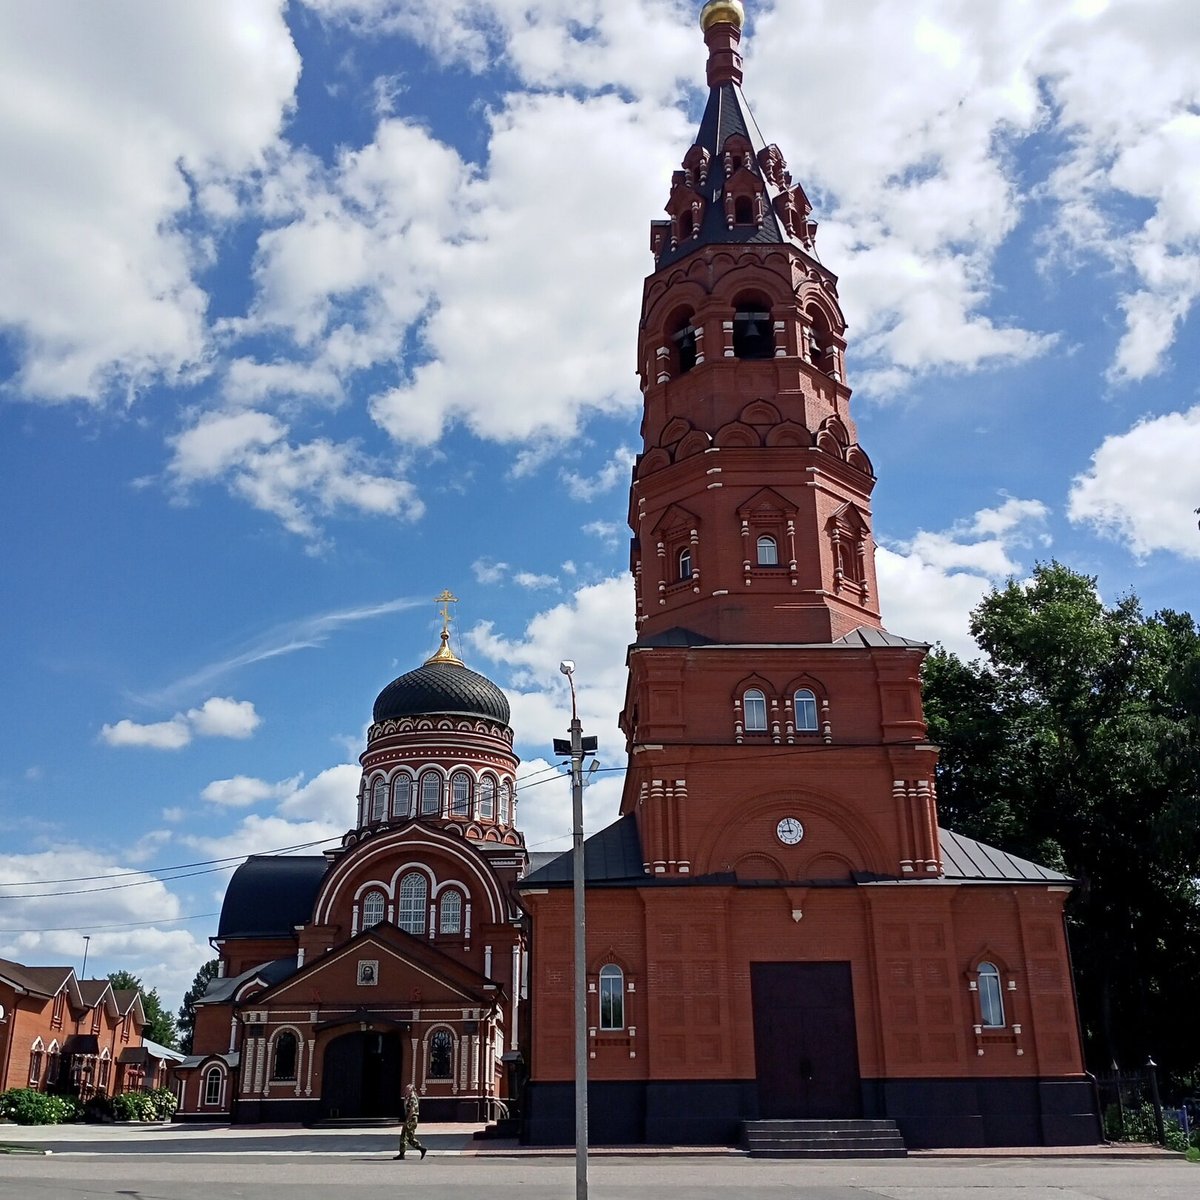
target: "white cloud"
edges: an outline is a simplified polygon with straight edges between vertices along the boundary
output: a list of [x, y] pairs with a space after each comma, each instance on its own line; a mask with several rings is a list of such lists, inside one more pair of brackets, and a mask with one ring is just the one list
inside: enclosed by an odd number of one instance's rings
[[146, 724], [139, 724], [125, 718], [112, 725], [106, 724], [101, 728], [101, 737], [109, 745], [115, 747], [141, 747], [159, 749], [180, 749], [190, 744], [192, 737], [191, 727], [181, 714], [168, 721]]
[[161, 814], [162, 820], [173, 824], [181, 822], [187, 818], [187, 810], [180, 806], [170, 806], [162, 809]]
[[[273, 783], [262, 779], [240, 775], [211, 782], [200, 793], [205, 801], [226, 808], [243, 808], [269, 801], [275, 804], [276, 815], [291, 820], [315, 820], [348, 828], [356, 821], [356, 803], [361, 771], [357, 765], [343, 764], [324, 770], [305, 785], [301, 775]], [[291, 844], [302, 839], [294, 838], [279, 844]]]
[[288, 531], [319, 543], [319, 518], [347, 511], [364, 515], [391, 516], [414, 521], [424, 514], [424, 506], [411, 482], [379, 472], [354, 444], [318, 439], [297, 445], [284, 440], [289, 429], [272, 416], [258, 412], [204, 414], [194, 425], [169, 440], [174, 452], [167, 474], [182, 497], [194, 483], [224, 481], [231, 492], [241, 496], [255, 508], [276, 516]]
[[[176, 1007], [199, 965], [212, 955], [208, 947], [186, 928], [168, 924], [185, 913], [176, 894], [154, 876], [130, 872], [130, 858], [116, 859], [69, 843], [31, 854], [0, 855], [0, 956], [31, 965], [74, 965], [78, 971], [84, 933], [88, 935], [88, 976], [96, 976], [124, 968], [141, 977], [147, 988], [158, 987], [167, 1007]], [[48, 885], [39, 881], [98, 875], [103, 878]], [[162, 834], [151, 839], [161, 843]]]
[[[319, 821], [313, 820], [291, 821], [282, 816], [252, 814], [247, 816], [229, 833], [204, 836], [191, 835], [178, 838], [183, 843], [210, 859], [233, 858], [275, 851], [284, 846], [297, 846], [339, 840], [354, 821]], [[320, 847], [312, 844], [304, 853], [320, 853]]]
[[252, 702], [212, 696], [198, 708], [190, 709], [186, 714], [178, 713], [168, 721], [140, 724], [125, 718], [114, 724], [105, 724], [101, 730], [101, 739], [111, 747], [138, 747], [171, 750], [181, 749], [190, 744], [194, 736], [220, 737], [242, 739], [250, 737], [261, 722]]
[[581, 528], [581, 531], [600, 540], [606, 547], [616, 548], [624, 538], [628, 536], [627, 527], [619, 523], [600, 520], [585, 523]]
[[111, 390], [135, 390], [160, 379], [174, 381], [205, 369], [207, 297], [196, 278], [207, 262], [206, 231], [187, 227], [199, 215], [192, 188], [213, 199], [212, 185], [236, 185], [264, 166], [292, 100], [301, 64], [282, 16], [283, 0], [210, 0], [202, 5], [176, 7], [138, 0], [120, 5], [75, 5], [67, 16], [53, 5], [0, 6], [0, 158], [5, 164], [6, 184], [0, 199], [0, 254], [6, 282], [0, 292], [0, 326], [15, 334], [19, 389], [26, 398], [56, 401], [80, 396], [98, 402]]
[[499, 562], [486, 558], [481, 558], [472, 563], [472, 571], [477, 582], [487, 585], [502, 583], [509, 568], [507, 563]]
[[466, 634], [466, 641], [488, 660], [509, 667], [511, 686], [506, 688], [512, 707], [512, 725], [523, 745], [546, 747], [554, 737], [562, 737], [570, 718], [570, 697], [566, 679], [558, 670], [560, 661], [569, 658], [576, 662], [575, 682], [580, 714], [588, 733], [600, 736], [602, 756], [618, 760], [623, 756], [624, 740], [615, 723], [624, 701], [626, 679], [625, 652], [633, 637], [633, 581], [625, 574], [579, 588], [570, 599], [531, 618], [520, 638], [508, 638], [496, 633], [492, 622], [481, 623]]
[[195, 733], [200, 736], [242, 739], [250, 737], [262, 722], [252, 701], [238, 701], [228, 697], [212, 697], [205, 701], [200, 708], [188, 710], [187, 717]]
[[1090, 469], [1074, 479], [1069, 497], [1068, 516], [1124, 543], [1134, 555], [1145, 556], [1159, 549], [1194, 559], [1200, 558], [1200, 536], [1194, 511], [1200, 504], [1200, 486], [1196, 464], [1200, 462], [1200, 405], [1185, 412], [1175, 412], [1140, 422], [1128, 431], [1107, 438], [1093, 455]]
[[526, 590], [538, 590], [555, 587], [559, 581], [555, 576], [524, 571], [520, 571], [513, 574], [513, 582]]
[[212, 781], [201, 791], [201, 798], [207, 802], [221, 807], [232, 808], [248, 807], [266, 800], [274, 800], [288, 792], [290, 784], [294, 786], [293, 780], [277, 784], [272, 784], [256, 778], [239, 775], [231, 778]]
[[1023, 568], [1012, 556], [1012, 551], [1049, 544], [1046, 523], [1049, 512], [1043, 502], [1007, 497], [999, 507], [983, 509], [944, 532], [919, 531], [907, 542], [877, 547], [875, 563], [885, 623], [890, 630], [904, 636], [939, 642], [963, 657], [976, 657], [980, 653], [969, 632], [969, 613], [993, 586]]
[[619, 485], [628, 485], [631, 470], [636, 458], [636, 451], [623, 445], [616, 450], [611, 458], [594, 476], [587, 478], [576, 473], [564, 471], [560, 474], [572, 499], [583, 501], [590, 501]]

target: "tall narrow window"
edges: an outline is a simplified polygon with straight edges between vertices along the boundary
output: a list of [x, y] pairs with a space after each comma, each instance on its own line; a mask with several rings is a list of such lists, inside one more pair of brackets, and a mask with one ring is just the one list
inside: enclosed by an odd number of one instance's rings
[[451, 889], [444, 892], [441, 898], [439, 906], [439, 934], [459, 934], [462, 930], [462, 895], [456, 890]]
[[795, 712], [795, 726], [798, 732], [814, 732], [818, 730], [818, 720], [817, 703], [815, 695], [811, 690], [803, 689], [797, 692], [794, 698]]
[[109, 1082], [111, 1066], [111, 1059], [106, 1048], [99, 1061], [99, 1071], [97, 1085], [99, 1091], [107, 1093]]
[[624, 977], [620, 967], [614, 964], [607, 964], [600, 970], [599, 983], [600, 1026], [601, 1030], [619, 1030], [625, 1028], [624, 1005]]
[[478, 793], [478, 806], [480, 819], [490, 821], [495, 819], [495, 781], [490, 776], [486, 776], [479, 782]]
[[292, 1031], [284, 1031], [277, 1036], [274, 1045], [272, 1079], [279, 1081], [295, 1081], [297, 1072], [298, 1039]]
[[508, 825], [515, 822], [515, 805], [511, 785], [506, 781], [500, 785], [500, 814], [499, 819], [501, 824]]
[[464, 773], [458, 772], [451, 779], [451, 815], [455, 817], [469, 818], [471, 814], [470, 801], [470, 777]]
[[434, 772], [430, 771], [421, 776], [420, 791], [420, 811], [422, 815], [440, 815], [441, 811], [442, 787], [440, 776]]
[[754, 224], [753, 201], [748, 197], [738, 197], [735, 202], [735, 224], [742, 225]]
[[762, 732], [767, 730], [767, 714], [765, 697], [763, 692], [757, 689], [750, 689], [745, 692], [743, 700], [744, 722], [744, 727], [747, 732]]
[[223, 1074], [220, 1068], [213, 1066], [205, 1074], [204, 1096], [203, 1103], [207, 1106], [218, 1106], [221, 1102], [222, 1084]]
[[421, 935], [426, 933], [428, 884], [425, 876], [419, 872], [409, 872], [401, 881], [399, 894], [400, 898], [398, 924], [400, 928], [412, 934]]
[[774, 537], [764, 535], [757, 538], [757, 565], [762, 566], [776, 566], [779, 561], [777, 544]]
[[383, 922], [386, 915], [386, 902], [384, 894], [379, 891], [371, 891], [365, 897], [362, 904], [362, 929], [369, 929]]
[[371, 809], [371, 821], [376, 822], [382, 821], [387, 814], [387, 802], [388, 786], [385, 778], [381, 777], [374, 782]]
[[407, 774], [400, 774], [394, 779], [393, 784], [392, 814], [394, 818], [403, 819], [408, 818], [411, 812], [412, 790], [412, 780]]
[[991, 962], [981, 962], [978, 968], [978, 983], [982, 1024], [988, 1028], [1002, 1028], [1005, 1024], [1003, 998], [999, 969]]
[[449, 1031], [442, 1029], [434, 1032], [430, 1039], [427, 1077], [431, 1079], [448, 1079], [452, 1078], [453, 1056], [453, 1036]]
[[683, 581], [690, 580], [693, 575], [693, 565], [692, 554], [690, 548], [685, 548], [679, 553], [678, 564], [678, 577], [679, 581]]
[[31, 1087], [37, 1088], [41, 1080], [42, 1063], [44, 1054], [44, 1048], [39, 1038], [35, 1043], [31, 1052], [30, 1061], [29, 1083]]

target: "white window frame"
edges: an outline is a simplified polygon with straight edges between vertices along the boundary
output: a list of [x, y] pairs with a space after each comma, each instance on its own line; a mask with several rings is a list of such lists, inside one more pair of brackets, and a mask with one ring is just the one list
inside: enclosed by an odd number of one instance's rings
[[[794, 707], [795, 727], [798, 732], [817, 732], [819, 728], [819, 705], [815, 692], [810, 689], [798, 689], [793, 699]], [[802, 712], [807, 716], [811, 711], [811, 721], [802, 719]]]
[[[768, 728], [767, 719], [767, 705], [765, 693], [761, 689], [753, 688], [746, 690], [743, 695], [743, 724], [746, 732], [766, 732]], [[761, 706], [761, 720], [752, 721], [751, 716], [752, 704], [756, 711]]]
[[[419, 811], [422, 816], [440, 816], [443, 800], [443, 781], [438, 772], [430, 770], [423, 773], [420, 778], [419, 787]], [[430, 793], [430, 782], [436, 787], [436, 801]]]
[[[202, 1082], [202, 1096], [201, 1103], [203, 1107], [223, 1107], [223, 1103], [226, 1074], [222, 1068], [214, 1064], [205, 1070]], [[217, 1081], [216, 1091], [217, 1095], [215, 1099], [210, 1098], [213, 1090], [213, 1083], [214, 1077]]]
[[458, 771], [453, 774], [450, 780], [450, 816], [467, 819], [471, 818], [471, 777], [466, 771]]
[[[397, 925], [403, 930], [415, 936], [424, 936], [428, 930], [429, 879], [421, 872], [413, 870], [407, 873], [401, 878], [397, 893]], [[415, 894], [406, 895], [406, 886], [415, 880], [420, 884], [419, 906], [416, 902], [418, 898]]]
[[[392, 781], [392, 811], [393, 817], [401, 819], [407, 818], [411, 814], [414, 790], [412, 777], [402, 771]], [[406, 797], [401, 801], [401, 791], [403, 787]]]
[[370, 808], [370, 821], [375, 822], [383, 821], [387, 815], [388, 809], [388, 787], [386, 777], [380, 776], [374, 782], [372, 786], [372, 794]]
[[[456, 888], [448, 888], [443, 891], [438, 904], [438, 934], [455, 935], [461, 934], [463, 929], [464, 900], [461, 892]], [[452, 928], [447, 924], [447, 901], [457, 902], [456, 921]]]
[[625, 1003], [624, 974], [622, 970], [617, 964], [609, 963], [600, 968], [598, 984], [598, 1001], [599, 1007], [598, 1026], [601, 1031], [613, 1031], [622, 1030], [626, 1027], [624, 1008]]
[[980, 962], [976, 970], [977, 977], [981, 1024], [984, 1029], [1001, 1029], [1007, 1026], [1006, 1015], [1004, 1009], [1003, 984], [1000, 971], [996, 964], [989, 961]]
[[758, 536], [756, 544], [756, 558], [758, 566], [779, 566], [778, 543], [773, 536], [765, 534]]
[[[366, 893], [361, 904], [361, 919], [360, 926], [363, 931], [372, 928], [386, 920], [387, 908], [387, 896], [377, 888], [373, 888]], [[372, 919], [368, 914], [368, 904], [372, 901], [377, 901], [377, 909], [378, 915], [376, 919]]]

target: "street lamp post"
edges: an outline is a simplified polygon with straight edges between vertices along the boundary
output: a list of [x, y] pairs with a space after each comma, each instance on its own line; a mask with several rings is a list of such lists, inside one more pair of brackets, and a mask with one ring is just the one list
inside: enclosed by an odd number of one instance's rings
[[573, 826], [573, 913], [574, 935], [575, 1126], [576, 1142], [576, 1200], [588, 1200], [588, 1122], [587, 1099], [588, 1065], [586, 967], [585, 875], [583, 826], [583, 761], [585, 754], [597, 752], [596, 737], [584, 738], [579, 718], [573, 677], [575, 666], [574, 661], [564, 660], [559, 666], [570, 686], [572, 705], [572, 719], [569, 727], [570, 739], [554, 739], [555, 754], [570, 755], [571, 767]]

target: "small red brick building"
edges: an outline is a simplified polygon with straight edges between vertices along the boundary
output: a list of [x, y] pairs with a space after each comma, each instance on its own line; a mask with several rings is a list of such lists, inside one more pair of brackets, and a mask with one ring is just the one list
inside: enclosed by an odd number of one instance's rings
[[108, 979], [78, 979], [71, 967], [32, 967], [0, 959], [0, 1092], [20, 1088], [76, 1094], [83, 1102], [97, 1094], [111, 1095], [142, 1088], [149, 1064], [141, 1036], [146, 1020], [139, 992], [135, 990], [114, 990]]
[[[927, 743], [919, 675], [927, 646], [882, 628], [872, 534], [873, 464], [857, 438], [845, 373], [846, 329], [835, 276], [816, 257], [811, 206], [776, 146], [765, 143], [741, 93], [741, 4], [715, 0], [703, 8], [710, 96], [697, 137], [672, 180], [666, 220], [651, 225], [654, 272], [646, 279], [637, 352], [645, 409], [628, 510], [638, 618], [622, 722], [630, 758], [619, 820], [587, 842], [591, 1136], [598, 1142], [729, 1143], [753, 1119], [894, 1119], [909, 1146], [1085, 1143], [1099, 1139], [1093, 1093], [1085, 1076], [1063, 915], [1070, 879], [939, 828], [935, 790], [936, 746]], [[531, 1078], [524, 1110], [527, 1138], [541, 1144], [573, 1140], [572, 933], [569, 855], [517, 885], [531, 917]]]
[[254, 856], [236, 871], [227, 891], [215, 940], [222, 970], [197, 1004], [192, 1056], [176, 1069], [180, 1119], [252, 1122], [393, 1119], [402, 1113], [402, 1087], [417, 1086], [426, 1120], [486, 1120], [503, 1113], [519, 1043], [526, 937], [513, 887], [529, 861], [517, 823], [513, 742], [508, 701], [493, 683], [468, 668], [450, 652], [447, 611], [440, 650], [425, 664], [388, 684], [376, 701], [362, 766], [357, 823], [337, 849], [316, 857]]

